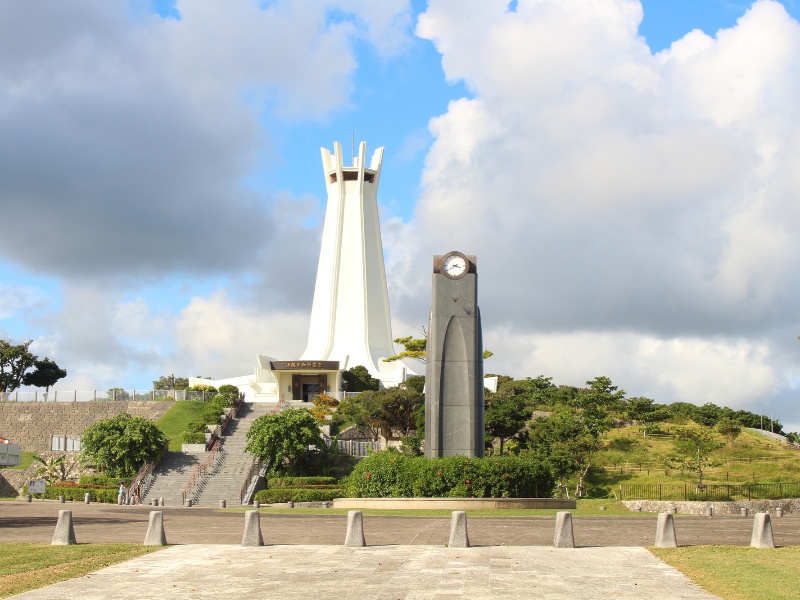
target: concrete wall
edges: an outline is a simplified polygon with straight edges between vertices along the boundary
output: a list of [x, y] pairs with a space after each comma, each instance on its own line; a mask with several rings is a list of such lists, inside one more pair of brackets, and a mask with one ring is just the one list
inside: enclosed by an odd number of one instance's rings
[[740, 515], [740, 508], [747, 508], [751, 513], [758, 512], [774, 512], [775, 508], [781, 507], [785, 514], [800, 513], [800, 499], [785, 499], [781, 500], [761, 500], [730, 502], [672, 501], [631, 500], [621, 502], [631, 510], [635, 510], [639, 506], [644, 512], [665, 512], [674, 507], [678, 514], [685, 514], [704, 515], [706, 507], [713, 507], [713, 515]]
[[79, 436], [86, 427], [100, 420], [112, 417], [125, 412], [134, 416], [140, 416], [157, 421], [174, 403], [170, 401], [145, 402], [141, 401], [93, 401], [68, 403], [0, 402], [0, 434], [22, 447], [23, 451], [31, 451], [42, 452], [50, 450], [50, 437], [54, 434]]

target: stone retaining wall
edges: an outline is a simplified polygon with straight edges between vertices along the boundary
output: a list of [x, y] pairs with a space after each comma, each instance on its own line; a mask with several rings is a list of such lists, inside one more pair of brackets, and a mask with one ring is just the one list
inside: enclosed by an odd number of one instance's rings
[[773, 513], [775, 508], [782, 507], [784, 514], [795, 513], [800, 513], [800, 499], [785, 499], [781, 500], [760, 500], [735, 502], [669, 501], [636, 500], [622, 501], [622, 503], [631, 510], [641, 507], [642, 512], [665, 512], [674, 507], [678, 514], [686, 514], [703, 515], [707, 507], [712, 506], [714, 515], [740, 515], [740, 508], [748, 508], [751, 513], [758, 512], [768, 512]]
[[122, 413], [140, 416], [156, 421], [175, 403], [170, 401], [91, 401], [87, 402], [55, 403], [17, 402], [0, 402], [0, 434], [22, 447], [23, 451], [31, 451], [42, 452], [50, 450], [50, 439], [53, 434], [79, 436], [86, 427], [100, 420], [112, 417]]

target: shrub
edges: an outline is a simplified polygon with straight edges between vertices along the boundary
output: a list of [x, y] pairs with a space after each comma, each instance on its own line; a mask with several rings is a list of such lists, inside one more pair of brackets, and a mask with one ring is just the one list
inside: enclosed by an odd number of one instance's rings
[[85, 475], [78, 478], [78, 484], [86, 486], [90, 485], [94, 485], [106, 488], [118, 488], [120, 484], [127, 480], [105, 476], [106, 475]]
[[335, 498], [339, 498], [343, 496], [342, 489], [338, 487], [323, 489], [295, 488], [278, 488], [262, 490], [256, 493], [254, 500], [267, 504], [274, 503], [297, 502], [314, 502], [331, 501]]
[[201, 432], [192, 432], [188, 431], [183, 433], [183, 444], [200, 444], [206, 442], [205, 433]]
[[299, 488], [323, 485], [332, 486], [338, 483], [337, 479], [333, 477], [326, 477], [318, 476], [316, 477], [290, 477], [272, 478], [268, 479], [267, 484], [268, 488]]
[[133, 476], [145, 462], [151, 462], [161, 458], [169, 441], [166, 435], [158, 429], [155, 423], [142, 417], [122, 413], [114, 417], [98, 421], [84, 430], [82, 438], [83, 455], [87, 462], [93, 462], [100, 471], [112, 476]]
[[496, 456], [479, 459], [458, 456], [434, 459], [422, 457], [412, 457], [395, 452], [383, 452], [367, 456], [356, 466], [352, 474], [344, 480], [344, 491], [348, 497], [475, 497], [496, 498], [551, 497], [554, 485], [553, 475], [546, 464], [534, 458], [513, 456]]
[[[66, 500], [83, 502], [86, 493], [90, 493], [90, 500], [93, 502], [106, 503], [116, 503], [118, 498], [117, 489], [100, 489], [84, 487], [68, 487], [51, 485], [47, 485], [45, 489], [45, 493], [37, 496], [46, 499], [56, 500], [63, 495]], [[24, 495], [28, 494], [28, 486], [24, 485], [22, 493]]]

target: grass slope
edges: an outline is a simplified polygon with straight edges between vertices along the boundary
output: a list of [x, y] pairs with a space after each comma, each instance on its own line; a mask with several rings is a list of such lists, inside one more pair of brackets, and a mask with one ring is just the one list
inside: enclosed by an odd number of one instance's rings
[[671, 549], [649, 548], [655, 556], [679, 570], [706, 590], [728, 600], [786, 600], [798, 598], [797, 580], [795, 576], [800, 559], [800, 547], [795, 546], [778, 548], [773, 550], [763, 550], [747, 547], [725, 546], [694, 546]]
[[42, 544], [20, 543], [0, 544], [0, 597], [4, 598], [71, 578], [82, 576], [91, 572], [162, 548], [128, 544], [84, 544], [68, 546], [53, 546]]
[[157, 425], [168, 437], [170, 441], [169, 446], [169, 451], [180, 451], [182, 446], [183, 432], [186, 431], [189, 423], [202, 421], [202, 416], [203, 408], [207, 404], [203, 402], [183, 401], [178, 401], [158, 420]]
[[[603, 436], [603, 447], [593, 458], [592, 465], [599, 468], [591, 470], [588, 479], [590, 495], [596, 497], [611, 495], [619, 484], [650, 483], [697, 483], [697, 473], [672, 469], [665, 466], [665, 461], [674, 451], [673, 439], [668, 437], [643, 437], [636, 426], [612, 430]], [[800, 481], [800, 453], [785, 445], [753, 432], [744, 431], [731, 445], [723, 436], [718, 436], [718, 441], [725, 445], [713, 454], [713, 459], [720, 465], [704, 470], [704, 482], [738, 484], [751, 482], [770, 483]], [[679, 426], [667, 425], [662, 428], [665, 434], [673, 433]], [[699, 427], [692, 423], [680, 427]]]

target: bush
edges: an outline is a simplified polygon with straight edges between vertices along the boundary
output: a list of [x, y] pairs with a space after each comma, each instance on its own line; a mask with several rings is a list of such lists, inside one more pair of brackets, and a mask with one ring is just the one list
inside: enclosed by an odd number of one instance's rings
[[167, 436], [158, 428], [154, 422], [139, 416], [132, 416], [126, 413], [121, 413], [114, 417], [98, 421], [84, 430], [82, 435], [83, 455], [86, 462], [95, 464], [97, 469], [109, 475], [122, 477], [134, 475], [145, 462], [152, 462], [161, 458], [169, 442]]
[[192, 432], [188, 431], [183, 433], [183, 444], [201, 444], [206, 442], [205, 433], [201, 432]]
[[202, 418], [204, 419], [205, 423], [214, 425], [219, 424], [221, 415], [227, 411], [230, 407], [227, 397], [218, 394], [209, 402], [203, 407]]
[[[66, 500], [73, 501], [83, 502], [86, 493], [90, 493], [90, 500], [94, 502], [115, 504], [118, 499], [118, 494], [116, 489], [101, 489], [82, 487], [67, 487], [51, 485], [47, 485], [45, 489], [45, 493], [37, 496], [46, 499], [56, 500], [63, 495]], [[28, 486], [24, 485], [22, 493], [24, 495], [28, 494]]]
[[550, 497], [554, 487], [554, 479], [548, 465], [533, 458], [513, 456], [495, 456], [478, 459], [461, 456], [433, 459], [422, 457], [412, 457], [395, 452], [382, 452], [366, 457], [356, 466], [352, 474], [344, 480], [344, 491], [348, 497], [473, 497], [498, 498]]
[[88, 475], [79, 477], [78, 484], [85, 486], [97, 486], [105, 488], [112, 488], [117, 489], [121, 483], [127, 480], [105, 476], [106, 475]]
[[292, 502], [314, 502], [331, 501], [335, 498], [343, 497], [342, 488], [336, 487], [331, 488], [323, 489], [295, 488], [278, 488], [262, 490], [256, 493], [254, 499], [255, 500], [265, 504]]
[[267, 487], [272, 488], [300, 488], [323, 485], [330, 486], [334, 486], [338, 484], [337, 478], [331, 477], [326, 477], [319, 476], [315, 477], [292, 477], [270, 478], [267, 482]]

